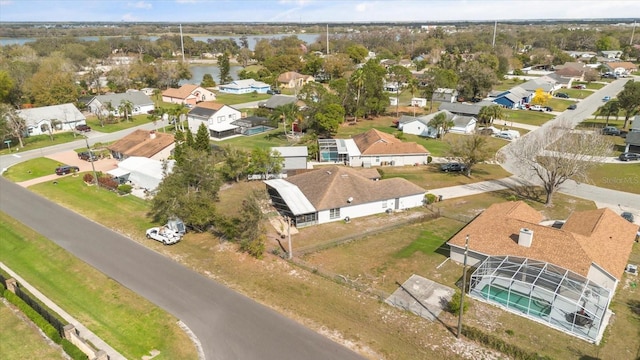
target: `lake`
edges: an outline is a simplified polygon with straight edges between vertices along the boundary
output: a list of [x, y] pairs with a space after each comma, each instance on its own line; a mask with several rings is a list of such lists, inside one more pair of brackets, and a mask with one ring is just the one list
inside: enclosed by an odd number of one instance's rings
[[[214, 81], [219, 85], [219, 77], [220, 73], [218, 65], [196, 65], [192, 64], [189, 66], [192, 76], [190, 79], [181, 80], [178, 85], [189, 84], [200, 84], [202, 81], [204, 75], [208, 73], [212, 75]], [[239, 79], [238, 78], [237, 72], [243, 69], [241, 66], [230, 66], [230, 76], [235, 80]]]
[[[294, 35], [307, 44], [313, 43], [317, 41], [320, 35], [321, 34], [308, 34], [305, 33], [301, 34], [279, 34], [257, 35], [248, 35], [247, 37], [249, 49], [254, 50], [256, 43], [262, 39], [280, 39], [285, 37]], [[22, 46], [26, 43], [35, 41], [37, 38], [2, 38], [0, 41], [0, 46], [11, 45], [17, 44]], [[231, 39], [239, 44], [241, 36], [194, 36], [193, 39], [199, 41], [206, 41], [210, 39], [214, 40], [219, 39]], [[106, 38], [108, 37], [90, 36], [78, 37], [78, 39], [85, 41], [97, 41], [101, 38]], [[144, 38], [154, 41], [158, 39], [158, 36], [149, 36]], [[124, 36], [121, 38], [129, 38], [129, 36]]]

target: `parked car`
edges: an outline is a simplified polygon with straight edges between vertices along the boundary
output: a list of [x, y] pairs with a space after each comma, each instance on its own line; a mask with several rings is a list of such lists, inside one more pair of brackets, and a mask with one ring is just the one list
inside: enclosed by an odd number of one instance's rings
[[55, 173], [58, 175], [63, 175], [68, 174], [73, 172], [77, 172], [79, 171], [79, 167], [75, 166], [63, 165], [64, 166], [60, 166], [55, 169]]
[[496, 133], [495, 137], [505, 139], [510, 141], [514, 139], [513, 138], [512, 134], [511, 134], [507, 132], [501, 132], [497, 134]]
[[576, 89], [582, 89], [580, 90], [586, 89], [586, 85], [582, 84], [577, 84], [579, 85], [574, 85], [573, 88]]
[[555, 96], [561, 98], [565, 98], [567, 99], [571, 97], [568, 94], [560, 92], [561, 93], [556, 93]]
[[85, 124], [81, 124], [83, 125], [78, 125], [74, 128], [78, 131], [81, 132], [87, 132], [91, 131], [91, 127]]
[[544, 109], [544, 110], [548, 112], [552, 112], [553, 110], [553, 108], [549, 106], [545, 106]]
[[619, 160], [624, 161], [635, 161], [640, 160], [640, 154], [636, 153], [633, 153], [627, 152], [619, 155]]
[[462, 172], [467, 170], [465, 169], [467, 169], [465, 165], [457, 162], [451, 162], [441, 165], [441, 171], [448, 172]]
[[612, 135], [616, 136], [620, 135], [620, 131], [618, 128], [611, 126], [607, 126], [602, 129], [602, 134], [605, 135]]
[[539, 105], [530, 105], [529, 108], [529, 110], [534, 111], [542, 111], [540, 112], [544, 111], [544, 108]]
[[577, 106], [576, 104], [572, 104], [566, 109], [570, 110], [574, 110], [578, 107]]
[[268, 91], [267, 89], [267, 94], [273, 95], [277, 94], [281, 94], [281, 90], [279, 89], [269, 89]]
[[78, 158], [83, 160], [92, 162], [98, 160], [98, 156], [92, 152], [86, 151], [84, 152], [82, 152], [78, 153]]
[[146, 236], [148, 239], [152, 239], [160, 242], [166, 245], [174, 244], [180, 241], [181, 239], [180, 235], [174, 231], [163, 226], [161, 227], [153, 227], [147, 230], [146, 231]]
[[610, 96], [606, 96], [604, 97], [603, 97], [602, 101], [605, 102], [609, 101], [610, 99], [611, 101], [611, 97]]
[[621, 217], [632, 223], [634, 222], [634, 215], [630, 212], [622, 212], [621, 215]]

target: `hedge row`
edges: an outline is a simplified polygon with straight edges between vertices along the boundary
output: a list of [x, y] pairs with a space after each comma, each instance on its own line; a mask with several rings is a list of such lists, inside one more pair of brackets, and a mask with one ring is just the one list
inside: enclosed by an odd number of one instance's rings
[[89, 358], [79, 348], [67, 340], [62, 338], [56, 329], [38, 313], [25, 302], [12, 292], [6, 289], [2, 286], [3, 290], [2, 295], [10, 302], [14, 305], [34, 323], [44, 332], [46, 336], [56, 343], [61, 345], [66, 353], [75, 360], [86, 360]]
[[60, 345], [62, 338], [56, 329], [39, 314], [25, 302], [12, 292], [8, 290], [4, 290], [4, 296], [7, 300], [13, 304], [24, 314], [42, 330], [51, 340]]
[[507, 343], [502, 339], [496, 336], [489, 334], [487, 334], [478, 329], [464, 325], [463, 324], [462, 334], [469, 339], [480, 343], [488, 347], [498, 351], [516, 360], [551, 360], [552, 358], [535, 353], [530, 353], [514, 345]]

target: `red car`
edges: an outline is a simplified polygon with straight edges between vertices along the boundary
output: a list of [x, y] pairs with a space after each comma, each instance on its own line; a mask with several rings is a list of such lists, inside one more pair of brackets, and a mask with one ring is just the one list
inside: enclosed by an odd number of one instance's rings
[[85, 124], [81, 124], [83, 125], [77, 125], [75, 129], [80, 132], [87, 132], [91, 131], [91, 127]]

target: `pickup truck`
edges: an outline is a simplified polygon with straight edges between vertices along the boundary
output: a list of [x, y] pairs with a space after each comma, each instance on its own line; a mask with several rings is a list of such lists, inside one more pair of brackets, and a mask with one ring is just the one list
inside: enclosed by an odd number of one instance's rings
[[539, 111], [541, 112], [545, 111], [545, 108], [544, 108], [539, 105], [531, 105], [529, 108], [529, 110], [535, 111]]

